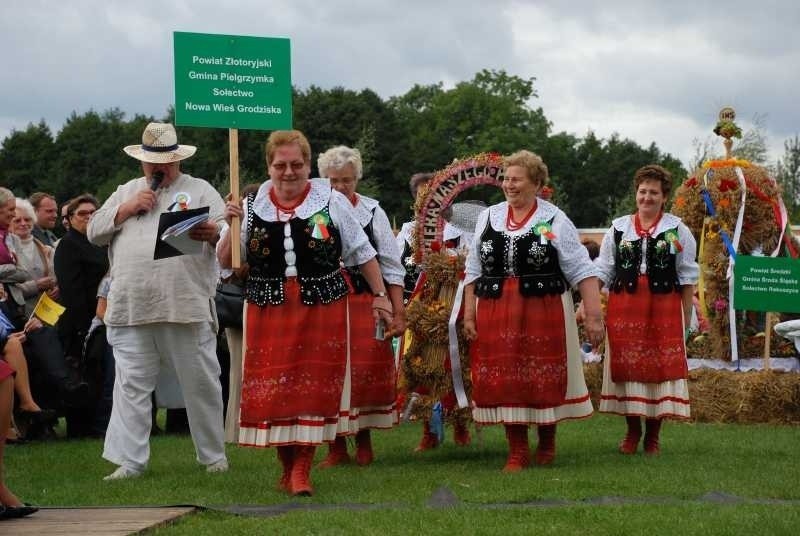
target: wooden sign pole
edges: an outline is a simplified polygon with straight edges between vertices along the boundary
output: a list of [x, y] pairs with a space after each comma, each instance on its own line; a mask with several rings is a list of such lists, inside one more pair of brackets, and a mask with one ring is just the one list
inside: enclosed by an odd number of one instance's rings
[[[230, 177], [230, 191], [233, 202], [240, 202], [239, 189], [239, 161], [238, 138], [238, 129], [230, 127], [229, 132]], [[240, 243], [241, 225], [238, 217], [232, 218], [230, 229], [231, 239], [232, 268], [236, 269], [240, 267]]]
[[765, 325], [764, 332], [765, 336], [764, 351], [764, 361], [763, 370], [770, 370], [771, 337], [773, 318], [773, 313], [767, 311], [765, 319]]

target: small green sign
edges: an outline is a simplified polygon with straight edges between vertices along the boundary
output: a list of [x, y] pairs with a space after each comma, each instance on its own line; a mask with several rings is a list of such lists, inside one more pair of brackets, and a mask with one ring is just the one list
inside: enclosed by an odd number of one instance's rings
[[291, 129], [292, 123], [292, 95], [289, 39], [174, 32], [175, 96], [175, 123], [181, 126], [193, 126], [269, 130]]
[[764, 257], [737, 255], [734, 270], [734, 308], [741, 310], [776, 312], [800, 312], [800, 259]]

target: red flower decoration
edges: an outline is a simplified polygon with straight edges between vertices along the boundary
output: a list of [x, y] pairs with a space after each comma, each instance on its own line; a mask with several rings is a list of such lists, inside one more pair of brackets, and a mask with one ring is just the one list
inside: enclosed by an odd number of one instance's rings
[[684, 183], [686, 187], [693, 187], [697, 186], [698, 182], [697, 178], [696, 177], [692, 177], [686, 181]]
[[738, 187], [738, 183], [728, 179], [724, 179], [720, 181], [719, 190], [721, 192], [726, 192], [732, 190], [736, 190]]
[[433, 252], [437, 252], [437, 253], [441, 251], [441, 243], [438, 241], [433, 241], [430, 246], [430, 248]]

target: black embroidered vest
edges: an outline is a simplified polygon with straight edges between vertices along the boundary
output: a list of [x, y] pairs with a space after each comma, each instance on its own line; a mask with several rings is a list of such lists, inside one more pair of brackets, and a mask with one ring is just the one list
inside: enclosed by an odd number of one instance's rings
[[[646, 255], [646, 272], [649, 282], [649, 290], [655, 294], [664, 294], [680, 291], [676, 268], [676, 255], [670, 252], [670, 244], [665, 237], [666, 233], [671, 232], [677, 236], [677, 228], [667, 230], [648, 240]], [[620, 293], [624, 289], [629, 293], [636, 292], [639, 273], [642, 257], [642, 239], [631, 241], [622, 239], [623, 232], [615, 229], [614, 234], [616, 275], [611, 288], [615, 293]]]
[[[489, 221], [480, 236], [479, 254], [482, 270], [482, 274], [475, 283], [475, 295], [484, 298], [498, 298], [502, 295], [503, 283], [507, 276], [520, 276], [520, 293], [525, 297], [562, 294], [567, 286], [559, 265], [557, 251], [548, 239], [545, 244], [540, 244], [540, 238], [534, 231], [533, 227], [526, 233], [516, 236], [511, 236], [492, 228]], [[509, 263], [509, 252], [512, 258]]]
[[[340, 268], [341, 248], [340, 233], [330, 219], [329, 209], [327, 205], [309, 219], [292, 218], [289, 222], [302, 301], [305, 305], [328, 304], [343, 297], [350, 291]], [[248, 217], [249, 239], [246, 245], [249, 273], [245, 288], [245, 296], [248, 302], [261, 306], [282, 304], [285, 300], [285, 270], [287, 266], [284, 221], [267, 222], [256, 215], [252, 209], [255, 193], [248, 196]], [[316, 215], [321, 215], [327, 222], [328, 238], [316, 238], [312, 236]]]
[[[353, 290], [354, 294], [360, 294], [366, 292], [372, 292], [364, 276], [362, 275], [358, 266], [353, 266], [351, 267], [344, 267], [349, 277]], [[373, 221], [375, 212], [375, 208], [373, 208], [371, 217], [368, 224], [362, 228], [363, 229], [368, 238], [369, 242], [377, 252], [377, 244], [374, 237]]]

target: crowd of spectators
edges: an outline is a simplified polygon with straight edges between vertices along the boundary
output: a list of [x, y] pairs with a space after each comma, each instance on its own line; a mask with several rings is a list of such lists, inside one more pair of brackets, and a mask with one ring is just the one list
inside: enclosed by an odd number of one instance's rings
[[[67, 201], [59, 207], [54, 196], [43, 192], [34, 193], [27, 199], [17, 198], [7, 188], [0, 188], [0, 321], [7, 335], [3, 339], [3, 358], [16, 373], [14, 377], [15, 398], [13, 416], [10, 426], [1, 431], [8, 442], [55, 439], [58, 417], [65, 417], [67, 438], [103, 437], [111, 407], [110, 393], [114, 377], [113, 355], [103, 337], [89, 338], [94, 318], [103, 316], [98, 310], [98, 295], [103, 292], [101, 281], [108, 271], [108, 257], [105, 249], [90, 244], [86, 238], [87, 223], [98, 204], [93, 196], [84, 194]], [[33, 314], [43, 295], [64, 306], [66, 310], [55, 326], [40, 322]]]

